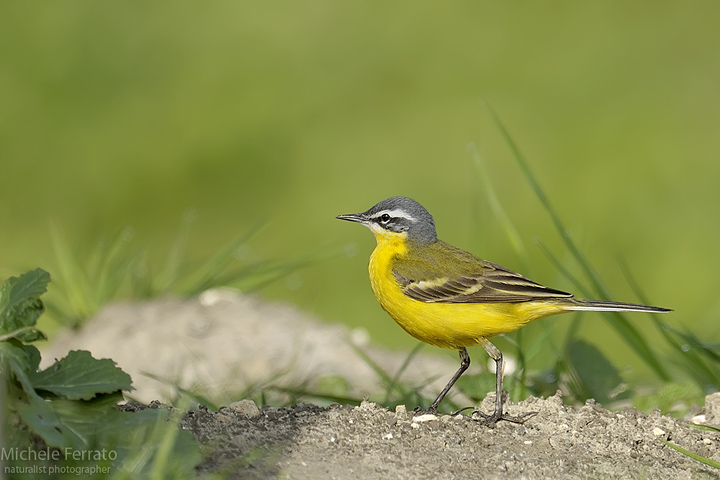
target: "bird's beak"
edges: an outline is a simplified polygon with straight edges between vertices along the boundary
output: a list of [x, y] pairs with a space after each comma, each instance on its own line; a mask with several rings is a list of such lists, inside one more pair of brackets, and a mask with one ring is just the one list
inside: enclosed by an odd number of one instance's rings
[[359, 223], [363, 223], [363, 224], [367, 222], [367, 219], [364, 214], [360, 213], [356, 213], [358, 214], [347, 214], [339, 215], [335, 218], [340, 219]]

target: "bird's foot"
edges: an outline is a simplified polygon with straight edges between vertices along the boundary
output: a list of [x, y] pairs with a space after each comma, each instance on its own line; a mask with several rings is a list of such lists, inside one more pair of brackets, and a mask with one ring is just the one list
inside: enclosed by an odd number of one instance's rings
[[484, 424], [490, 427], [494, 427], [498, 421], [502, 420], [513, 423], [522, 424], [527, 420], [538, 414], [538, 412], [529, 412], [516, 416], [512, 416], [502, 412], [500, 409], [491, 414], [487, 414], [473, 407], [465, 407], [450, 414], [454, 416], [468, 410], [473, 409], [471, 416], [474, 420]]
[[418, 406], [413, 409], [414, 414], [437, 414], [437, 408], [432, 406], [425, 409], [420, 406]]
[[479, 410], [474, 410], [472, 416], [473, 419], [490, 427], [494, 427], [498, 421], [502, 420], [518, 424], [522, 424], [527, 420], [538, 414], [538, 412], [529, 412], [516, 416], [512, 416], [501, 412], [503, 411], [497, 411], [490, 415], [486, 414]]

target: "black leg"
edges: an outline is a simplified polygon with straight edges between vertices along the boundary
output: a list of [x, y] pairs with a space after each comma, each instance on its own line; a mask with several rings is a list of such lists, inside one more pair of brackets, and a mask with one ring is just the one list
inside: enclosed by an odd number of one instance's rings
[[502, 353], [491, 342], [484, 338], [480, 338], [479, 342], [484, 348], [490, 357], [495, 361], [496, 367], [496, 373], [495, 410], [490, 416], [477, 410], [473, 411], [483, 417], [483, 422], [492, 426], [499, 420], [509, 421], [515, 423], [522, 423], [529, 418], [537, 414], [539, 412], [529, 412], [516, 417], [507, 415], [503, 413], [503, 397], [502, 382], [504, 366]]
[[455, 383], [458, 379], [468, 368], [470, 364], [470, 358], [465, 347], [461, 347], [459, 353], [461, 364], [459, 368], [432, 404], [428, 410], [431, 411], [436, 411], [438, 406]]

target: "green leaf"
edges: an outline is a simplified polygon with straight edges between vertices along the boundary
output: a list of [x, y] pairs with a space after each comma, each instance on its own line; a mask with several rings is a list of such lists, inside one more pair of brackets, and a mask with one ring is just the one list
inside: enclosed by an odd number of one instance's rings
[[25, 345], [16, 339], [9, 339], [8, 341], [0, 342], [0, 356], [4, 364], [9, 361], [15, 369], [26, 374], [31, 374], [37, 371], [41, 357], [39, 350], [35, 347], [31, 345]]
[[103, 395], [98, 399], [89, 402], [60, 399], [52, 400], [52, 405], [62, 423], [63, 428], [71, 430], [86, 442], [86, 448], [103, 448], [114, 453], [117, 457], [113, 462], [113, 471], [123, 471], [133, 477], [150, 478], [149, 473], [158, 467], [167, 474], [164, 478], [190, 478], [194, 468], [201, 460], [197, 441], [191, 433], [180, 429], [179, 424], [181, 414], [163, 409], [147, 409], [131, 413], [118, 411], [115, 405], [122, 397], [118, 394], [113, 395]]
[[596, 346], [580, 340], [574, 340], [567, 346], [567, 363], [572, 376], [574, 390], [579, 398], [594, 398], [601, 403], [607, 403], [612, 400], [611, 395], [623, 382], [617, 369], [603, 354]]
[[68, 356], [57, 362], [45, 370], [31, 374], [30, 378], [35, 389], [46, 391], [71, 400], [88, 400], [102, 393], [110, 393], [122, 390], [132, 390], [131, 377], [123, 371], [110, 359], [94, 359], [88, 351], [70, 351]]
[[14, 338], [20, 340], [27, 339], [29, 334], [37, 335], [37, 339], [36, 337], [35, 340], [47, 340], [47, 336], [41, 331], [35, 327], [30, 326], [26, 326], [5, 334], [0, 335], [0, 342], [9, 340]]
[[[30, 397], [30, 403], [17, 405], [17, 409], [23, 422], [45, 441], [46, 444], [51, 447], [64, 448], [68, 447], [80, 449], [88, 445], [87, 439], [74, 429], [72, 425], [67, 424], [65, 420], [55, 411], [51, 402], [38, 397]], [[103, 416], [92, 419], [99, 422], [103, 421]], [[91, 416], [87, 413], [83, 418], [90, 420]]]
[[11, 372], [27, 395], [37, 397], [31, 382], [29, 376], [36, 372], [38, 368], [40, 360], [40, 353], [37, 348], [31, 345], [25, 345], [16, 339], [11, 339], [7, 341], [0, 342], [0, 358], [3, 372], [7, 370]]
[[6, 335], [12, 332], [16, 332], [16, 337], [25, 342], [32, 342], [44, 337], [41, 332], [31, 329], [23, 329], [27, 327], [33, 327], [44, 309], [39, 297], [45, 292], [51, 276], [45, 271], [39, 268], [16, 277], [11, 277], [5, 281], [0, 289], [0, 335]]
[[[73, 457], [74, 453], [87, 454], [103, 452], [112, 471], [120, 473], [119, 478], [192, 478], [195, 467], [201, 460], [198, 442], [191, 433], [180, 429], [179, 425], [180, 415], [163, 409], [148, 409], [131, 413], [118, 411], [115, 404], [123, 398], [120, 393], [102, 395], [90, 401], [60, 399], [44, 400], [37, 398], [26, 404], [20, 405], [18, 410], [22, 419], [48, 446], [61, 449], [65, 465], [83, 465], [82, 461]], [[151, 476], [152, 472], [162, 472], [166, 475]]]
[[[116, 405], [124, 398], [118, 392], [107, 395], [101, 395], [90, 401], [71, 400], [60, 398], [53, 399], [44, 403], [53, 411], [55, 423], [52, 428], [63, 433], [66, 442], [64, 446], [79, 448], [80, 447], [89, 447], [97, 444], [99, 439], [111, 433], [118, 428], [116, 417], [121, 414], [117, 411]], [[33, 428], [39, 429], [43, 427], [34, 423]]]
[[30, 403], [18, 405], [18, 411], [23, 421], [51, 447], [64, 448], [84, 449], [95, 445], [100, 437], [113, 432], [118, 427], [112, 422], [119, 413], [116, 408], [117, 403], [123, 399], [120, 393], [110, 395], [103, 395], [91, 401], [84, 401], [60, 399], [45, 400], [38, 397], [30, 399]]
[[39, 268], [28, 272], [16, 277], [11, 277], [5, 281], [0, 290], [0, 311], [13, 304], [28, 298], [38, 297], [46, 292], [50, 279], [49, 273]]
[[180, 412], [169, 412], [163, 409], [148, 409], [132, 413], [116, 412], [106, 434], [103, 438], [103, 445], [107, 445], [118, 453], [118, 457], [113, 466], [113, 471], [118, 471], [121, 478], [195, 478], [195, 468], [202, 460], [197, 439], [189, 432], [180, 428]]

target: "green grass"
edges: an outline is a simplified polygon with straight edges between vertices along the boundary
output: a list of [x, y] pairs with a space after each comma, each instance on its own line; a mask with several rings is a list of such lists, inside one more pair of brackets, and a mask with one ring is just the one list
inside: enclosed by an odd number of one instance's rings
[[[181, 412], [198, 402], [217, 408], [223, 404], [177, 387], [176, 410], [169, 412], [151, 409], [131, 414], [116, 412], [116, 404], [121, 398], [120, 391], [130, 389], [130, 377], [108, 360], [96, 360], [87, 352], [74, 352], [43, 371], [37, 371], [41, 353], [31, 344], [45, 337], [34, 325], [44, 309], [39, 297], [45, 293], [50, 276], [39, 268], [20, 276], [8, 279], [0, 289], [0, 361], [6, 382], [2, 386], [12, 400], [5, 406], [5, 417], [16, 426], [5, 441], [17, 448], [54, 448], [60, 451], [109, 451], [118, 456], [97, 461], [89, 467], [86, 463], [67, 460], [39, 465], [57, 465], [75, 472], [85, 468], [105, 469], [96, 477], [119, 479], [141, 477], [155, 479], [190, 475], [201, 456], [197, 441], [179, 428]], [[557, 359], [556, 383], [565, 389], [572, 403], [592, 397], [605, 402], [615, 400], [612, 393], [620, 383], [617, 368], [594, 347], [569, 335], [564, 351]], [[316, 382], [312, 390], [306, 382], [289, 388], [276, 386], [274, 377], [251, 387], [233, 398], [252, 398], [260, 405], [294, 404], [300, 402], [359, 404], [363, 399], [347, 396], [351, 379], [327, 377]], [[431, 399], [420, 393], [425, 385], [410, 385], [402, 379], [403, 373], [423, 345], [418, 343], [395, 372], [386, 372], [362, 350], [349, 344], [378, 376], [382, 389], [370, 399], [389, 407], [397, 405], [427, 406]], [[636, 403], [643, 401], [646, 409], [658, 408], [675, 413], [677, 403], [700, 397], [700, 387], [666, 383], [656, 395], [636, 396]], [[494, 376], [488, 373], [462, 376], [456, 387], [478, 403], [493, 388]], [[663, 443], [683, 454], [713, 468], [720, 468], [718, 463], [669, 442]], [[518, 374], [510, 385], [523, 387], [538, 395], [536, 375], [527, 375], [527, 384], [518, 384]], [[459, 406], [448, 399], [443, 405], [444, 409], [456, 410]], [[536, 355], [531, 345], [526, 352], [529, 358]], [[707, 349], [709, 358], [715, 360], [712, 349]], [[692, 342], [695, 338], [685, 334], [683, 338]], [[20, 469], [24, 463], [13, 462]], [[522, 341], [514, 344], [521, 350]]]
[[[659, 407], [680, 415], [677, 404], [702, 403], [703, 394], [720, 388], [720, 346], [699, 340], [690, 330], [680, 331], [656, 315], [649, 316], [663, 343], [663, 350], [639, 328], [637, 318], [613, 313], [600, 316], [654, 376], [655, 380], [639, 384], [628, 383], [615, 357], [581, 335], [588, 315], [574, 314], [567, 328], [560, 328], [557, 322], [546, 322], [542, 335], [526, 335], [524, 330], [499, 338], [505, 352], [516, 359], [518, 367], [504, 382], [514, 400], [531, 395], [551, 395], [558, 389], [564, 390], [567, 402], [579, 404], [592, 397], [608, 406], [626, 404], [629, 398], [644, 411]], [[193, 216], [186, 216], [182, 229], [158, 266], [149, 266], [147, 251], [132, 245], [133, 237], [126, 229], [108, 242], [100, 242], [90, 251], [74, 252], [58, 233], [54, 232], [60, 303], [50, 303], [50, 310], [67, 325], [77, 327], [106, 303], [118, 299], [146, 299], [168, 294], [193, 296], [208, 288], [231, 285], [242, 286], [244, 290], [260, 288], [300, 268], [323, 262], [335, 262], [338, 257], [333, 250], [299, 259], [287, 259], [271, 262], [244, 257], [249, 242], [263, 231], [258, 225], [220, 249], [206, 261], [192, 262], [187, 258]], [[583, 296], [608, 300], [612, 298], [600, 275], [570, 234], [510, 133], [488, 102], [483, 105], [506, 143], [524, 178], [553, 225], [563, 251], [554, 251], [538, 238], [534, 242], [560, 274]], [[305, 383], [290, 387], [276, 387], [272, 377], [241, 392], [230, 392], [222, 398], [208, 399], [193, 393], [194, 388], [177, 388], [179, 400], [188, 397], [216, 407], [234, 398], [249, 397], [261, 404], [285, 404], [307, 399], [324, 402], [359, 403], [361, 399], [348, 397], [347, 379], [321, 379], [314, 391]], [[425, 405], [431, 400], [422, 396], [424, 385], [407, 385], [401, 377], [406, 366], [421, 348], [417, 345], [397, 372], [385, 372], [361, 350], [351, 346], [377, 374], [382, 389], [371, 398], [391, 407], [398, 404]], [[470, 148], [471, 159], [478, 174], [478, 182], [497, 221], [522, 263], [530, 265], [529, 253], [497, 193], [490, 169], [477, 150]], [[485, 374], [464, 380], [457, 386], [473, 399], [480, 400], [491, 386], [491, 375]], [[627, 262], [617, 262], [639, 302], [651, 303], [630, 273]], [[683, 394], [667, 401], [669, 389], [676, 384]], [[483, 354], [474, 358], [476, 366], [485, 364]], [[550, 352], [546, 347], [548, 341], [555, 346]]]
[[[517, 370], [505, 379], [505, 387], [516, 401], [530, 395], [551, 395], [558, 389], [563, 390], [568, 403], [582, 403], [591, 397], [607, 405], [626, 404], [629, 399], [645, 411], [658, 407], [681, 415], [676, 404], [702, 403], [703, 394], [720, 388], [720, 346], [700, 340], [690, 329], [679, 330], [655, 314], [649, 316], [663, 347], [640, 330], [637, 318], [614, 313], [601, 316], [617, 336], [655, 378], [640, 384], [628, 382], [616, 357], [603, 349], [602, 343], [591, 343], [583, 334], [588, 315], [575, 314], [565, 326], [546, 321], [542, 333], [521, 331], [497, 339], [506, 354], [516, 358]], [[266, 262], [253, 254], [250, 245], [263, 231], [263, 225], [252, 227], [205, 259], [192, 260], [189, 254], [195, 215], [186, 214], [178, 234], [159, 261], [152, 262], [148, 250], [138, 245], [133, 231], [127, 228], [108, 240], [97, 242], [93, 248], [73, 249], [56, 227], [52, 232], [57, 270], [55, 281], [57, 287], [48, 304], [49, 312], [64, 325], [77, 328], [109, 301], [147, 299], [169, 294], [191, 296], [216, 286], [234, 286], [246, 291], [262, 288], [301, 268], [323, 263], [337, 263], [337, 250]], [[485, 102], [483, 107], [506, 144], [524, 179], [555, 230], [561, 246], [553, 249], [540, 239], [534, 241], [557, 271], [582, 297], [612, 299], [604, 281], [571, 235], [508, 129], [489, 103]], [[348, 397], [347, 379], [320, 379], [314, 391], [305, 383], [290, 387], [277, 387], [272, 377], [241, 392], [230, 392], [221, 398], [208, 399], [196, 394], [193, 387], [177, 388], [176, 403], [186, 398], [217, 406], [234, 398], [249, 397], [261, 404], [285, 404], [306, 399], [324, 402], [359, 403], [361, 399]], [[500, 198], [490, 166], [471, 145], [470, 158], [477, 172], [478, 189], [483, 192], [497, 223], [522, 264], [531, 265], [530, 255], [515, 224]], [[401, 378], [405, 368], [421, 348], [417, 344], [398, 372], [385, 372], [369, 357], [356, 347], [351, 346], [377, 374], [381, 389], [370, 397], [384, 405], [427, 405], [432, 398], [423, 398], [424, 385], [409, 385]], [[457, 386], [473, 399], [480, 400], [491, 385], [491, 375], [484, 373], [476, 377], [463, 379]], [[617, 265], [640, 302], [651, 303], [630, 272], [627, 261]], [[483, 352], [474, 356], [475, 365], [485, 365]], [[683, 395], [667, 397], [675, 385]], [[446, 409], [458, 407], [449, 403]]]
[[56, 230], [52, 230], [56, 269], [55, 277], [56, 289], [50, 297], [49, 308], [52, 318], [63, 325], [77, 328], [90, 319], [103, 306], [112, 301], [127, 300], [142, 300], [168, 295], [191, 297], [211, 288], [232, 287], [247, 292], [256, 291], [292, 273], [339, 254], [332, 250], [277, 260], [267, 260], [247, 255], [248, 243], [262, 231], [262, 226], [256, 226], [219, 248], [205, 259], [194, 261], [188, 256], [193, 218], [187, 215], [181, 231], [159, 262], [152, 262], [148, 249], [136, 246], [132, 230], [127, 228], [108, 240], [100, 240], [91, 248], [73, 250], [66, 239]]
[[[68, 478], [82, 474], [96, 478], [187, 478], [201, 459], [197, 441], [190, 433], [179, 428], [180, 413], [159, 409], [146, 409], [132, 414], [118, 411], [117, 405], [123, 398], [122, 392], [131, 390], [131, 378], [109, 359], [94, 359], [88, 351], [73, 351], [44, 370], [39, 369], [41, 355], [34, 343], [45, 338], [35, 325], [45, 308], [40, 297], [46, 292], [51, 275], [39, 268], [8, 279], [0, 287], [0, 392], [2, 396], [3, 446], [22, 453], [5, 459], [4, 466], [13, 471], [49, 472], [56, 468], [61, 469], [51, 478]], [[187, 407], [187, 403], [179, 403], [179, 408]], [[36, 456], [32, 452], [46, 452]]]
[[[517, 173], [517, 165], [479, 99], [489, 100], [526, 151], [550, 201], [617, 299], [633, 295], [614, 262], [621, 251], [647, 293], [674, 308], [692, 331], [705, 331], [709, 342], [720, 340], [714, 291], [720, 223], [715, 222], [720, 143], [713, 134], [720, 105], [717, 90], [717, 2], [652, 4], [651, 12], [627, 2], [581, 3], [559, 9], [496, 2], [424, 3], [412, 9], [376, 2], [341, 4], [321, 0], [279, 8], [272, 3], [221, 1], [168, 8], [158, 1], [90, 5], [73, 0], [39, 7], [22, 1], [0, 3], [0, 135], [0, 278], [41, 264], [58, 276], [49, 226], [54, 224], [71, 251], [93, 251], [98, 238], [112, 238], [129, 226], [152, 268], [160, 270], [186, 210], [197, 212], [187, 257], [203, 259], [260, 222], [267, 227], [246, 245], [250, 253], [264, 259], [291, 258], [321, 248], [345, 246], [356, 255], [307, 269], [290, 281], [273, 284], [264, 294], [293, 302], [325, 319], [368, 328], [372, 337], [394, 348], [412, 348], [414, 341], [390, 324], [369, 293], [365, 271], [372, 238], [334, 220], [336, 214], [362, 210], [391, 194], [415, 197], [435, 215], [442, 239], [561, 289], [569, 285], [529, 241], [541, 236], [552, 251], [561, 251], [551, 223]], [[513, 223], [527, 256], [520, 255], [495, 217], [466, 152], [471, 142], [488, 167], [497, 200]], [[692, 272], [693, 281], [669, 281], [670, 272]], [[632, 349], [615, 353], [625, 365], [635, 363]], [[613, 329], [594, 329], [613, 344]], [[524, 332], [529, 342], [541, 332]]]
[[679, 452], [708, 466], [712, 467], [716, 469], [720, 469], [720, 462], [715, 461], [711, 459], [698, 455], [670, 442], [662, 440], [667, 446]]
[[[680, 332], [661, 320], [659, 314], [648, 314], [665, 342], [664, 351], [659, 350], [625, 314], [612, 312], [602, 315], [609, 327], [615, 329], [619, 337], [656, 376], [655, 384], [659, 391], [672, 384], [694, 383], [695, 388], [681, 388], [682, 398], [688, 407], [693, 402], [701, 404], [706, 394], [720, 389], [720, 347], [701, 342], [692, 332]], [[544, 388], [534, 390], [534, 394], [551, 394], [553, 388], [561, 388], [570, 394], [568, 401], [579, 403], [591, 398], [606, 403], [631, 397], [633, 389], [625, 384], [614, 362], [593, 345], [577, 336], [581, 326], [580, 313], [573, 321], [551, 369], [542, 373], [541, 377], [556, 379], [549, 383], [527, 378], [527, 357], [520, 332], [514, 334], [515, 355], [519, 365], [518, 373], [510, 382], [524, 394], [527, 381]], [[558, 255], [545, 248], [543, 250], [554, 265], [586, 298], [613, 299], [599, 274], [575, 242], [532, 171], [514, 139], [492, 107], [486, 102], [487, 111], [506, 142], [525, 179], [548, 215], [567, 252], [579, 267], [582, 277], [576, 278], [558, 259]], [[495, 205], [496, 220], [505, 225], [505, 232], [515, 231], [508, 217], [500, 207], [484, 168], [474, 158], [482, 173], [481, 178], [490, 205]], [[629, 273], [627, 264], [619, 264], [641, 303], [652, 304]], [[653, 408], [661, 406], [666, 413], [671, 405], [654, 403]], [[518, 254], [524, 254], [524, 249], [518, 249]], [[613, 391], [622, 395], [613, 397]], [[663, 398], [659, 393], [656, 400]]]
[[[326, 319], [367, 328], [372, 336], [395, 348], [414, 348], [416, 344], [378, 308], [367, 285], [366, 266], [373, 239], [334, 223], [334, 215], [363, 209], [393, 194], [411, 195], [431, 209], [444, 239], [558, 288], [600, 298], [636, 299], [676, 309], [665, 317], [581, 316], [539, 321], [516, 334], [497, 339], [504, 353], [517, 357], [519, 369], [504, 381], [514, 399], [563, 387], [576, 402], [592, 392], [591, 364], [606, 365], [603, 386], [622, 381], [612, 395], [633, 394], [643, 409], [696, 401], [719, 384], [720, 334], [715, 286], [720, 225], [716, 219], [719, 142], [714, 134], [718, 110], [718, 3], [652, 5], [651, 11], [629, 3], [578, 4], [552, 12], [544, 6], [486, 2], [417, 4], [413, 9], [376, 2], [349, 4], [326, 2], [286, 5], [222, 0], [211, 4], [178, 6], [170, 12], [161, 2], [32, 4], [6, 1], [0, 7], [0, 156], [3, 160], [0, 178], [0, 275], [5, 278], [41, 263], [56, 279], [47, 295], [49, 314], [65, 325], [78, 326], [110, 300], [150, 298], [162, 294], [190, 295], [214, 285], [236, 285], [289, 301]], [[343, 380], [327, 379], [320, 392], [309, 392], [306, 384], [274, 396], [265, 393], [273, 378], [246, 393], [260, 403], [343, 397]], [[383, 386], [375, 395], [381, 403], [427, 404], [416, 385], [407, 385], [399, 372], [377, 372]], [[486, 373], [459, 386], [480, 397], [490, 376]], [[2, 334], [1, 341], [40, 333], [27, 325]], [[474, 365], [485, 365], [484, 351], [470, 351]], [[581, 352], [589, 338], [597, 349], [586, 359]], [[531, 153], [531, 161], [520, 155], [519, 142]]]

